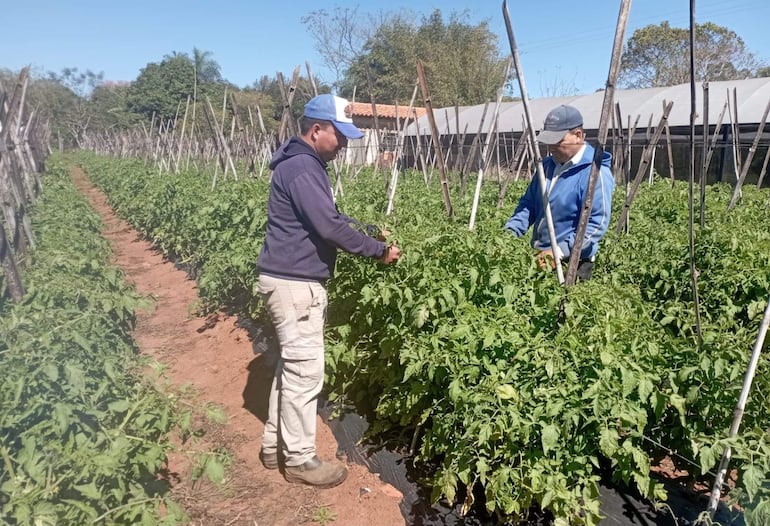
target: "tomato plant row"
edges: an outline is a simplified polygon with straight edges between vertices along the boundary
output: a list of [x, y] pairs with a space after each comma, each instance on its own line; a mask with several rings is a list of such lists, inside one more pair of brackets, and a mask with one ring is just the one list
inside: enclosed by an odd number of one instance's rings
[[38, 242], [24, 273], [28, 291], [22, 303], [3, 306], [0, 318], [0, 460], [0, 505], [3, 524], [178, 524], [184, 514], [168, 495], [168, 487], [157, 476], [171, 447], [169, 433], [183, 423], [184, 414], [175, 410], [175, 402], [144, 379], [131, 336], [136, 309], [143, 300], [124, 282], [122, 272], [110, 264], [111, 254], [108, 243], [101, 237], [101, 221], [73, 186], [63, 163], [52, 159], [49, 163], [43, 196], [34, 209], [33, 224]]

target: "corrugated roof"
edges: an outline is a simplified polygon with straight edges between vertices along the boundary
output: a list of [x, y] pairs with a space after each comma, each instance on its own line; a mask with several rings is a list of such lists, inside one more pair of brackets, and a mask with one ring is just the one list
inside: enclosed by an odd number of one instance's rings
[[[624, 126], [628, 125], [629, 115], [632, 125], [639, 115], [639, 128], [646, 127], [651, 117], [655, 127], [662, 115], [664, 101], [674, 101], [669, 118], [669, 127], [690, 126], [690, 83], [669, 87], [625, 90], [616, 90], [614, 100], [620, 107]], [[758, 124], [770, 99], [770, 77], [740, 80], [709, 82], [709, 125], [715, 125], [729, 94], [731, 108], [734, 88], [737, 95], [738, 120], [741, 125]], [[558, 105], [567, 104], [576, 107], [583, 115], [585, 128], [592, 131], [598, 128], [605, 91], [598, 91], [590, 94], [565, 97], [530, 99], [529, 105], [534, 125], [539, 131], [548, 112]], [[498, 128], [500, 132], [521, 132], [523, 128], [524, 107], [521, 101], [500, 103]], [[477, 134], [485, 104], [459, 107], [460, 132], [466, 131], [470, 135]], [[441, 134], [457, 134], [457, 127], [454, 107], [433, 110], [438, 129]], [[702, 124], [703, 88], [699, 83], [696, 87], [696, 109], [698, 113], [696, 124]], [[495, 101], [491, 101], [488, 107], [482, 131], [488, 132], [495, 107]], [[429, 119], [425, 116], [416, 121], [421, 134], [430, 134]], [[407, 134], [416, 134], [415, 123], [408, 127]], [[722, 124], [731, 123], [730, 117], [726, 112]]]
[[[373, 117], [372, 107], [371, 103], [359, 102], [353, 102], [352, 112], [353, 116], [368, 117]], [[378, 117], [389, 118], [396, 118], [396, 106], [394, 105], [376, 104], [377, 112]], [[414, 113], [416, 113], [418, 118], [423, 116], [427, 113], [424, 107], [414, 107], [410, 118], [414, 118]], [[407, 114], [408, 106], [404, 106], [398, 105], [398, 114], [400, 119], [406, 118]]]

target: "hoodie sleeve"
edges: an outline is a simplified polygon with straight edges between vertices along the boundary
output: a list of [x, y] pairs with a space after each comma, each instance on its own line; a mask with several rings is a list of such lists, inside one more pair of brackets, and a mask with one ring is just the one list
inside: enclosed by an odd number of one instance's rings
[[328, 243], [350, 253], [368, 257], [381, 257], [386, 247], [385, 243], [368, 236], [350, 226], [351, 218], [339, 213], [334, 203], [329, 186], [312, 172], [305, 172], [294, 179], [291, 184], [292, 199], [298, 214], [306, 224], [312, 228], [318, 236]]
[[538, 180], [533, 177], [525, 192], [520, 199], [512, 215], [504, 225], [504, 229], [509, 231], [517, 237], [524, 235], [532, 224], [533, 224], [538, 216], [541, 201]]
[[[602, 166], [593, 198], [591, 211], [581, 249], [581, 258], [586, 259], [596, 254], [599, 242], [607, 231], [609, 226], [612, 202], [612, 195], [614, 188], [614, 179], [610, 171], [606, 166]], [[563, 251], [565, 247], [560, 247], [564, 253], [564, 257], [569, 257], [575, 242], [575, 232], [573, 231], [566, 241], [567, 252]], [[587, 177], [581, 202], [584, 202], [588, 187], [588, 177]]]

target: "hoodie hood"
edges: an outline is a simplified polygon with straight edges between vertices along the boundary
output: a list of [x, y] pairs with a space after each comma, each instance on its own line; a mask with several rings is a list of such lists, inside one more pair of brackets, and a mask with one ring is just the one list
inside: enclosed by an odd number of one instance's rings
[[274, 171], [281, 162], [297, 155], [310, 155], [318, 161], [325, 171], [327, 165], [309, 144], [300, 138], [298, 137], [293, 137], [282, 144], [275, 152], [269, 164], [269, 168]]

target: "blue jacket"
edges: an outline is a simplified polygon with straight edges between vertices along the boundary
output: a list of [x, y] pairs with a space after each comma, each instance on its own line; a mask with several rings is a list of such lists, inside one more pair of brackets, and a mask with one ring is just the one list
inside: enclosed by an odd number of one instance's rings
[[275, 277], [303, 281], [325, 281], [333, 275], [337, 248], [359, 255], [371, 257], [382, 257], [386, 244], [352, 227], [350, 223], [358, 223], [337, 210], [331, 190], [331, 184], [326, 169], [326, 164], [306, 142], [295, 136], [284, 143], [275, 153], [269, 166], [273, 171], [267, 208], [268, 214], [265, 240], [257, 264], [259, 272]]
[[[561, 173], [553, 185], [553, 177], [556, 164], [552, 157], [548, 157], [543, 160], [543, 166], [546, 179], [546, 189], [550, 191], [549, 200], [557, 243], [563, 258], [568, 258], [575, 243], [575, 235], [587, 190], [592, 161], [595, 149], [587, 143], [582, 157], [576, 164]], [[530, 226], [534, 225], [531, 246], [539, 250], [550, 249], [551, 245], [543, 209], [539, 179], [535, 173], [525, 193], [521, 198], [513, 214], [505, 224], [505, 228], [518, 237], [524, 235]], [[610, 170], [611, 154], [604, 152], [600, 174], [593, 199], [591, 213], [581, 251], [581, 259], [591, 258], [596, 254], [599, 242], [609, 227], [614, 179]]]

